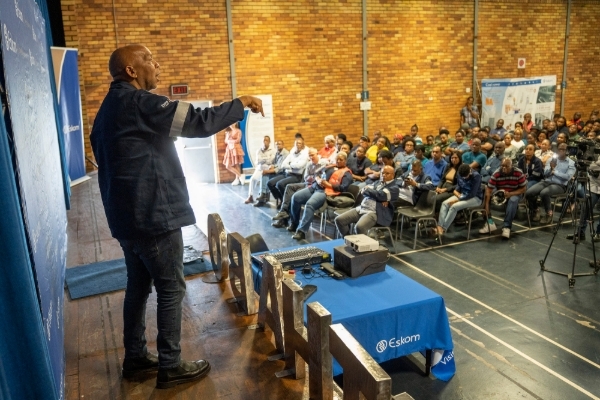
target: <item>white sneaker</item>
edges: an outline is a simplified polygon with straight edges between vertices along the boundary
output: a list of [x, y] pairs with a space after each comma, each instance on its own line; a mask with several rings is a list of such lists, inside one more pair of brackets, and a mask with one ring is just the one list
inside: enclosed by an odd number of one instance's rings
[[237, 177], [231, 184], [231, 185], [236, 186], [236, 185], [240, 185], [240, 181]]
[[486, 223], [484, 226], [484, 227], [479, 230], [479, 233], [487, 233], [495, 231], [497, 228], [494, 222], [488, 224]]
[[509, 239], [510, 237], [511, 229], [507, 227], [504, 227], [502, 230], [502, 237]]
[[245, 177], [244, 175], [240, 175], [239, 180], [240, 184], [243, 185], [245, 184]]

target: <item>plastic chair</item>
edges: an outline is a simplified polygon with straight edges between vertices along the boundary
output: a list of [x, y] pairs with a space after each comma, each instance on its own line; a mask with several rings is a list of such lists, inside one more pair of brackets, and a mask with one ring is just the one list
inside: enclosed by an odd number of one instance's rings
[[[398, 215], [401, 219], [400, 228], [400, 235], [402, 235], [404, 217], [411, 219], [416, 219], [416, 223], [414, 240], [413, 249], [416, 249], [416, 245], [419, 228], [421, 222], [432, 221], [437, 227], [437, 222], [435, 218], [435, 206], [437, 197], [437, 193], [434, 191], [429, 191], [420, 196], [414, 208], [398, 208]], [[440, 234], [438, 232], [438, 239], [440, 244], [442, 244], [442, 239]], [[398, 219], [396, 222], [396, 234], [398, 234]]]
[[373, 230], [378, 235], [379, 235], [379, 231], [382, 230], [387, 230], [390, 236], [390, 237], [392, 244], [392, 254], [395, 250], [395, 243], [390, 226], [375, 225], [377, 226], [371, 227], [367, 233], [368, 237]]
[[[331, 222], [331, 215], [334, 217], [350, 209], [351, 207], [340, 208], [336, 208], [329, 206], [326, 202], [322, 208], [319, 211], [321, 215], [321, 220], [319, 228], [320, 232], [321, 232], [325, 229], [327, 222]], [[360, 188], [355, 185], [349, 185], [349, 186], [346, 192], [343, 192], [339, 195], [353, 198], [355, 201], [354, 205], [356, 207], [359, 196]], [[336, 236], [337, 234], [337, 228], [336, 230]], [[336, 212], [340, 211], [339, 214]]]

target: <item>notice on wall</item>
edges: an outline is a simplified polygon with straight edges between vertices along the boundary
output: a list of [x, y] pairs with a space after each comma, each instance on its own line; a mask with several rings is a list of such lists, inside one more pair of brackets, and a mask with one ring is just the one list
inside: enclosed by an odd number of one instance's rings
[[494, 129], [498, 120], [503, 118], [505, 130], [514, 130], [514, 123], [523, 121], [523, 117], [526, 113], [530, 113], [535, 124], [541, 127], [543, 119], [552, 119], [555, 110], [556, 84], [556, 75], [527, 78], [493, 79], [482, 79], [482, 111], [481, 126], [489, 126]]
[[245, 173], [249, 173], [254, 169], [257, 150], [263, 146], [263, 137], [268, 135], [271, 139], [271, 148], [275, 149], [274, 136], [274, 127], [273, 106], [272, 95], [255, 95], [263, 101], [264, 118], [261, 114], [253, 113], [247, 110], [245, 112], [245, 118], [240, 123], [240, 128], [242, 131], [242, 144], [245, 154], [243, 168]]

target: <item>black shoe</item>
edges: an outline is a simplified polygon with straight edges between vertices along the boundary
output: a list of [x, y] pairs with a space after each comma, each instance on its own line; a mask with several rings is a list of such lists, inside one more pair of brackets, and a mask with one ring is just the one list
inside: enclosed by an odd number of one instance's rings
[[191, 362], [182, 361], [178, 367], [167, 369], [159, 369], [157, 379], [156, 388], [161, 389], [170, 388], [180, 384], [197, 380], [207, 375], [211, 368], [207, 360], [199, 360]]
[[[568, 234], [566, 237], [566, 239], [571, 240], [575, 239], [577, 237], [573, 234]], [[584, 232], [579, 235], [579, 239], [580, 241], [584, 241], [586, 240]]]
[[146, 353], [148, 354], [144, 357], [125, 359], [123, 363], [122, 374], [123, 378], [127, 379], [131, 378], [137, 374], [143, 372], [147, 372], [154, 371], [158, 370], [159, 361], [157, 356], [151, 353]]
[[279, 211], [273, 218], [272, 216], [272, 220], [279, 220], [286, 219], [286, 221], [289, 217], [289, 214], [285, 211], [281, 210], [283, 211]]
[[293, 224], [290, 224], [287, 228], [287, 230], [291, 232], [295, 232], [297, 229], [297, 225]]
[[282, 203], [282, 200], [280, 199], [276, 199], [276, 208], [280, 208]]
[[600, 234], [597, 233], [592, 236], [592, 241], [595, 242], [600, 242]]
[[266, 203], [262, 201], [260, 201], [260, 200], [256, 202], [252, 205], [255, 207], [260, 207], [265, 206]]
[[305, 233], [302, 231], [298, 231], [291, 237], [296, 240], [301, 240], [305, 239]]
[[281, 219], [279, 220], [278, 220], [273, 223], [272, 224], [273, 227], [278, 228], [282, 228], [287, 226], [287, 219]]

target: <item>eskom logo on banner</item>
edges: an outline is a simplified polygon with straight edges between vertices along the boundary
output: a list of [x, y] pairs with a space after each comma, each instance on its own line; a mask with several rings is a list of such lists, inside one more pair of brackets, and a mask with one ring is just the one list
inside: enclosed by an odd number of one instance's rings
[[381, 353], [385, 351], [388, 347], [390, 348], [394, 348], [402, 346], [404, 344], [415, 342], [420, 340], [420, 334], [415, 334], [415, 335], [397, 338], [392, 338], [388, 340], [382, 340], [377, 343], [376, 348], [377, 352]]

